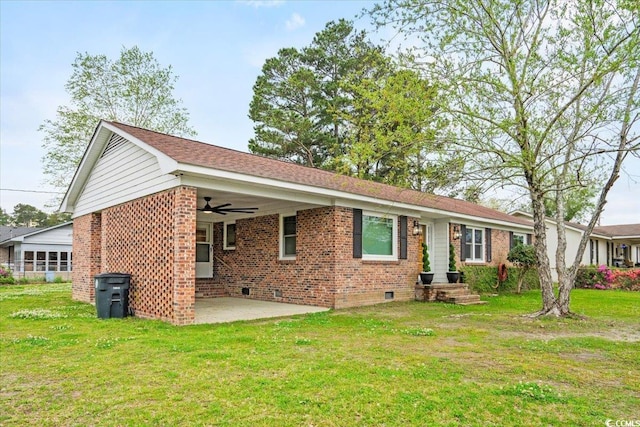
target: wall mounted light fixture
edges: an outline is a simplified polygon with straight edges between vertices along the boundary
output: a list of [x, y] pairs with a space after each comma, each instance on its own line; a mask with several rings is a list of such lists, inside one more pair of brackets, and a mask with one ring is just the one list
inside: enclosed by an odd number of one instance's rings
[[461, 236], [460, 229], [461, 228], [457, 225], [454, 225], [453, 228], [453, 239], [455, 240], [459, 240]]
[[416, 220], [414, 220], [413, 225], [413, 235], [421, 235], [422, 233], [422, 229], [420, 226], [418, 221]]

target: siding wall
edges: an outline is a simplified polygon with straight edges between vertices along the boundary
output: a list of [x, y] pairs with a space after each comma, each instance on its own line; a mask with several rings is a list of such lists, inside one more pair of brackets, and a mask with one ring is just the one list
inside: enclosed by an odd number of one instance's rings
[[123, 140], [112, 140], [107, 146], [103, 155], [97, 162], [76, 204], [74, 211], [74, 217], [80, 216], [129, 201], [180, 185], [178, 179], [172, 175], [162, 174], [157, 160], [153, 155], [130, 142], [118, 137]]

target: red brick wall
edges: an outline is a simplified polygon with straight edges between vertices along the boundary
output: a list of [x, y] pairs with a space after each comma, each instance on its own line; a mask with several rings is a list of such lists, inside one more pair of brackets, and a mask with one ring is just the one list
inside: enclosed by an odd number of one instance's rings
[[93, 213], [73, 219], [73, 260], [72, 283], [72, 299], [85, 302], [94, 302], [95, 296], [95, 289], [93, 277], [101, 272], [101, 213]]
[[[409, 218], [409, 259], [395, 262], [377, 262], [354, 259], [352, 242], [353, 222], [352, 208], [324, 207], [297, 211], [297, 250], [296, 259], [291, 261], [279, 260], [279, 215], [271, 215], [236, 221], [236, 250], [222, 251], [222, 223], [217, 223], [214, 228], [214, 282], [224, 284], [227, 296], [242, 297], [242, 287], [250, 288], [249, 298], [338, 308], [379, 303], [385, 301], [385, 291], [394, 291], [394, 300], [411, 300], [414, 296], [414, 286], [419, 269], [418, 257], [419, 237], [410, 235], [413, 218]], [[273, 296], [276, 290], [281, 292], [281, 297]]]
[[[406, 301], [414, 299], [414, 289], [417, 277], [421, 269], [419, 259], [421, 253], [420, 242], [420, 237], [412, 234], [413, 222], [416, 218], [408, 217], [408, 226], [407, 259], [395, 261], [369, 261], [353, 258], [353, 210], [344, 208], [336, 208], [338, 217], [336, 223], [336, 249], [340, 255], [336, 270], [336, 285], [335, 308], [341, 308], [365, 305], [370, 305], [385, 302], [385, 292], [394, 292], [394, 301]], [[398, 221], [398, 237], [400, 234], [400, 221]], [[398, 241], [398, 255], [400, 250]]]
[[195, 314], [195, 241], [196, 189], [189, 187], [179, 187], [106, 209], [102, 212], [102, 272], [131, 273], [130, 306], [138, 317], [164, 319], [176, 324], [189, 324], [193, 322]]
[[[333, 303], [332, 289], [334, 280], [332, 275], [334, 252], [332, 241], [333, 208], [328, 207], [297, 212], [297, 249], [296, 260], [279, 260], [279, 215], [269, 215], [236, 221], [236, 250], [222, 250], [222, 223], [217, 223], [214, 229], [214, 277], [216, 282], [224, 284], [227, 296], [242, 297], [242, 287], [250, 288], [250, 298], [273, 301], [331, 307]], [[274, 294], [277, 290], [283, 295], [277, 298]], [[303, 232], [309, 229], [313, 232]]]
[[[510, 249], [510, 232], [505, 230], [491, 228], [491, 247], [492, 255], [491, 262], [477, 263], [469, 263], [469, 265], [487, 265], [496, 266], [502, 263], [507, 263], [507, 256]], [[451, 223], [449, 227], [449, 241], [453, 243], [455, 251], [457, 264], [458, 268], [464, 266], [466, 262], [461, 262], [460, 256], [461, 244], [461, 240], [453, 240], [453, 227], [456, 226], [460, 228], [461, 224], [455, 224]], [[459, 238], [464, 240], [464, 235]]]

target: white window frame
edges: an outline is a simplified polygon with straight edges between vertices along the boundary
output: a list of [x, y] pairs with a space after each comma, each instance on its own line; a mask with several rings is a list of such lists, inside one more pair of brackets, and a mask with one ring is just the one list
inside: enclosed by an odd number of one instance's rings
[[228, 244], [228, 226], [230, 225], [234, 225], [236, 237], [236, 244], [237, 242], [237, 229], [236, 222], [234, 221], [223, 222], [223, 249], [226, 250], [235, 250], [236, 246], [234, 245], [232, 246]]
[[[465, 261], [467, 263], [484, 263], [486, 258], [485, 251], [486, 253], [486, 237], [485, 228], [473, 226], [465, 225], [465, 232], [472, 231], [471, 254], [471, 258], [466, 258]], [[475, 241], [475, 231], [480, 230], [482, 234], [482, 240], [481, 257], [480, 259], [474, 258], [476, 242]], [[464, 239], [466, 247], [466, 235], [460, 238]]]
[[[290, 212], [288, 213], [281, 213], [279, 219], [279, 260], [296, 260], [296, 255], [285, 254], [285, 237], [296, 236], [296, 254], [297, 252], [297, 232], [298, 228], [297, 212]], [[284, 217], [296, 217], [296, 234], [284, 236]]]
[[388, 219], [392, 219], [393, 223], [392, 228], [392, 255], [381, 255], [365, 254], [364, 241], [362, 243], [362, 259], [369, 261], [398, 261], [398, 217], [395, 215], [390, 215], [378, 212], [370, 211], [362, 211], [362, 218], [363, 223], [362, 232], [362, 239], [364, 239], [364, 218], [367, 216]]
[[211, 252], [212, 248], [213, 236], [213, 223], [197, 221], [196, 225], [196, 229], [205, 229], [206, 231], [205, 238], [207, 239], [204, 241], [198, 242], [196, 238], [196, 250], [197, 252], [197, 244], [204, 244], [208, 245], [209, 255], [209, 262], [197, 262], [197, 254], [196, 252], [195, 266], [195, 278], [209, 278], [213, 277], [213, 253]]
[[516, 236], [521, 236], [522, 238], [523, 245], [527, 245], [527, 236], [525, 233], [517, 232], [513, 232], [513, 240], [514, 238], [513, 245], [514, 247], [518, 245], [516, 244], [515, 240]]

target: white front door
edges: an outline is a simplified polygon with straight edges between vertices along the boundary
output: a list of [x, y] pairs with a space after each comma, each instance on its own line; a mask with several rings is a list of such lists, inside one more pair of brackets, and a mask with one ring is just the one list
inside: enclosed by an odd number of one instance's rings
[[212, 241], [212, 224], [210, 223], [197, 222], [196, 229], [196, 278], [208, 278], [213, 277]]

